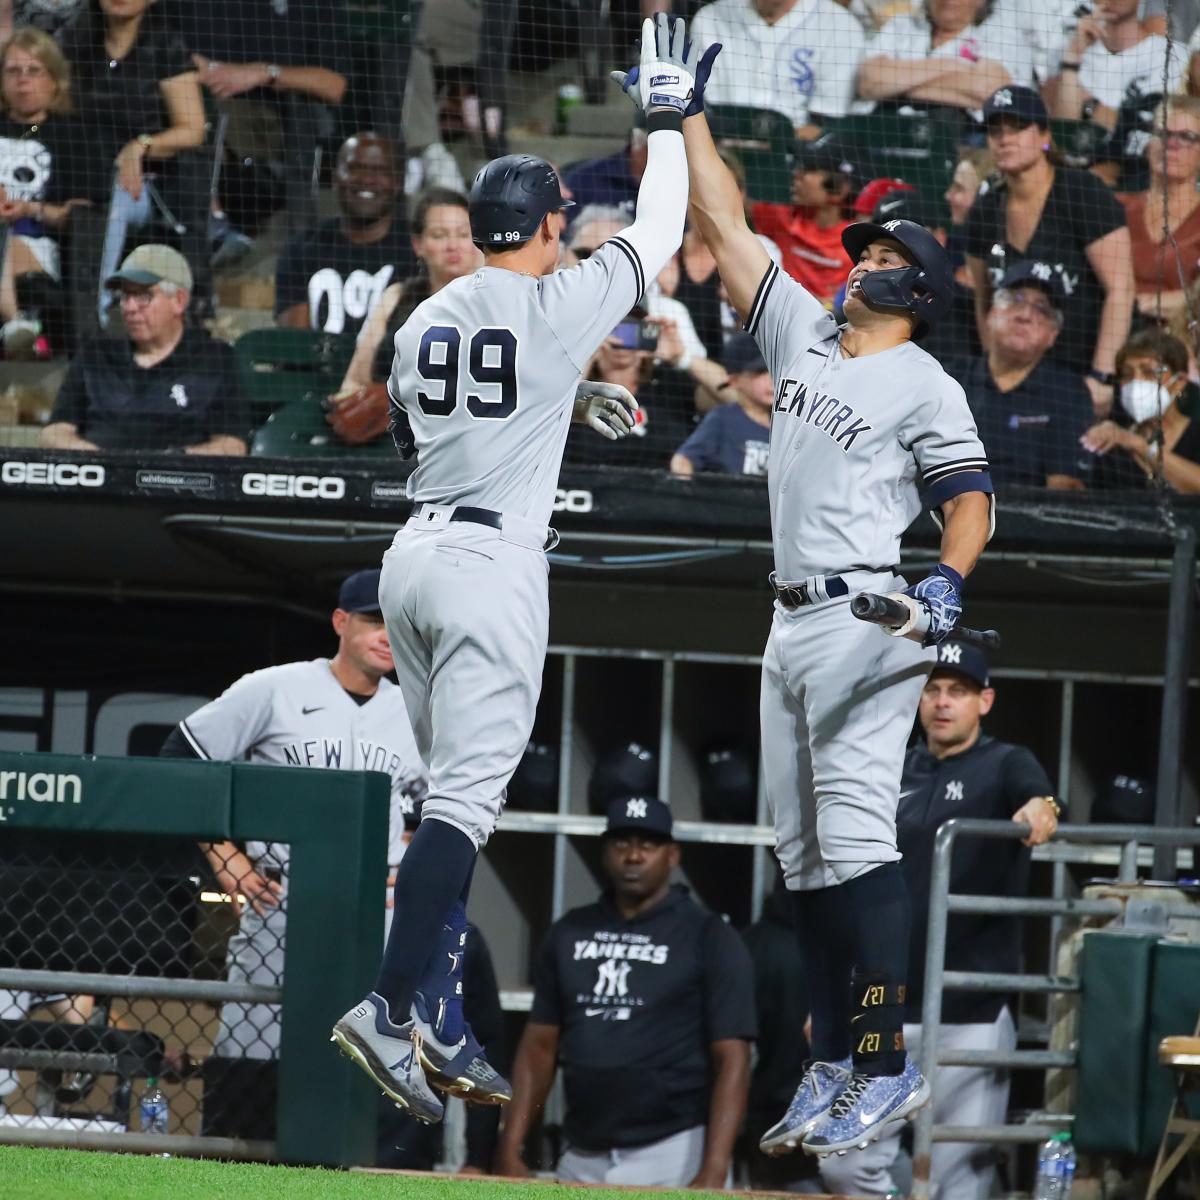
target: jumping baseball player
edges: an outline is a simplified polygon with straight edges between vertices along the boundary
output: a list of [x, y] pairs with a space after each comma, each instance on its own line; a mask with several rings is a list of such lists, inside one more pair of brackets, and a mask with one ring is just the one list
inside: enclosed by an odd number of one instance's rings
[[[341, 586], [331, 621], [339, 643], [335, 656], [265, 668], [243, 676], [218, 697], [181, 721], [159, 750], [162, 756], [224, 761], [239, 760], [283, 766], [384, 771], [392, 778], [387, 862], [393, 866], [402, 860], [405, 824], [425, 792], [427, 770], [416, 747], [404, 701], [398, 688], [385, 677], [394, 666], [379, 604], [379, 570], [365, 570], [349, 576]], [[243, 853], [232, 841], [203, 847], [219, 883], [235, 900], [244, 895], [249, 905], [228, 950], [228, 976], [231, 980], [278, 985], [283, 969], [288, 846], [276, 843], [248, 842]], [[265, 1061], [277, 1057], [279, 1024], [272, 1006], [236, 1003], [223, 1005], [212, 1057], [206, 1065], [205, 1127], [213, 1133], [245, 1132], [221, 1127], [224, 1111], [239, 1108], [238, 1093], [247, 1081], [237, 1073], [246, 1059]]]
[[614, 439], [633, 427], [635, 402], [624, 390], [580, 382], [581, 370], [681, 244], [688, 192], [681, 119], [693, 92], [696, 58], [685, 46], [684, 26], [661, 15], [643, 24], [641, 60], [649, 153], [634, 222], [577, 267], [555, 272], [563, 201], [558, 178], [547, 162], [527, 156], [505, 156], [486, 165], [475, 177], [468, 202], [473, 238], [485, 254], [485, 266], [422, 303], [395, 336], [395, 357], [388, 386], [399, 426], [406, 417], [419, 464], [407, 484], [414, 511], [384, 557], [381, 598], [399, 681], [431, 779], [422, 820], [397, 874], [393, 926], [374, 991], [336, 1022], [332, 1037], [384, 1092], [424, 1121], [440, 1120], [443, 1104], [428, 1086], [451, 1076], [467, 1091], [483, 1055], [464, 1033], [459, 998], [435, 988], [442, 955], [456, 953], [475, 857], [497, 825], [508, 781], [528, 742], [540, 689], [548, 632], [547, 549], [556, 539], [548, 524], [569, 423], [573, 418]]
[[[821, 1156], [866, 1144], [928, 1102], [928, 1087], [904, 1050], [902, 1025], [909, 924], [907, 897], [896, 844], [896, 810], [905, 746], [935, 644], [949, 635], [960, 615], [962, 586], [991, 533], [991, 488], [986, 459], [962, 390], [913, 340], [949, 303], [953, 275], [945, 252], [924, 229], [908, 221], [853, 225], [842, 234], [850, 265], [844, 325], [774, 265], [747, 225], [735, 180], [717, 154], [702, 109], [702, 75], [685, 126], [693, 217], [716, 259], [725, 286], [763, 352], [776, 386], [770, 445], [769, 492], [775, 559], [775, 612], [764, 658], [761, 698], [762, 751], [777, 848], [810, 969], [814, 1060], [783, 1119], [763, 1137], [764, 1150], [780, 1152], [798, 1145]], [[943, 523], [941, 562], [931, 575], [907, 591], [929, 622], [923, 645], [853, 619], [848, 600], [857, 591], [888, 593], [906, 588], [895, 572], [902, 532], [924, 507]]]

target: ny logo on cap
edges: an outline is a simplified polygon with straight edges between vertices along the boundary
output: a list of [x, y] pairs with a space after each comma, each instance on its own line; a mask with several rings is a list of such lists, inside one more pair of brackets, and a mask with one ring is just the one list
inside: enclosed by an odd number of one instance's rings
[[1037, 279], [1044, 281], [1049, 281], [1053, 273], [1052, 265], [1039, 261], [1033, 263], [1030, 269], [1033, 276]]
[[939, 653], [941, 662], [957, 665], [961, 663], [962, 649], [960, 645], [949, 643], [942, 643]]
[[646, 819], [648, 814], [647, 811], [647, 802], [643, 799], [630, 799], [627, 803], [625, 816], [629, 819]]
[[1003, 88], [994, 93], [991, 99], [991, 105], [996, 108], [1012, 106], [1013, 102], [1012, 92], [1009, 89]]
[[900, 224], [900, 220], [892, 220], [883, 224], [882, 228], [894, 232]]

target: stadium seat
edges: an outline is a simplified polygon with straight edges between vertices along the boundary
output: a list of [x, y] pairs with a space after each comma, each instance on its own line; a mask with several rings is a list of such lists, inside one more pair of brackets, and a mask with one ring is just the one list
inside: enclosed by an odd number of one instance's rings
[[771, 203], [791, 203], [792, 190], [794, 130], [789, 117], [775, 111], [735, 105], [710, 105], [705, 108], [710, 128], [717, 146], [733, 153], [741, 163], [745, 172], [748, 195], [752, 200]]
[[386, 435], [367, 445], [350, 445], [338, 438], [327, 423], [320, 402], [325, 393], [310, 392], [277, 409], [254, 435], [251, 447], [251, 455], [278, 457], [349, 456], [376, 457], [396, 457], [392, 439]]
[[952, 123], [923, 116], [892, 113], [880, 113], [844, 118], [826, 123], [827, 129], [839, 142], [850, 150], [868, 177], [891, 177], [901, 179], [931, 197], [940, 197], [948, 186], [957, 161], [958, 129]]
[[354, 337], [303, 330], [273, 328], [250, 330], [239, 338], [234, 347], [241, 382], [256, 422], [263, 421], [272, 411], [312, 393], [329, 396], [339, 387], [354, 350]]
[[1066, 166], [1085, 168], [1090, 166], [1095, 162], [1098, 152], [1107, 144], [1110, 135], [1107, 129], [1093, 122], [1081, 120], [1055, 119], [1051, 121], [1050, 130], [1053, 145], [1062, 155]]

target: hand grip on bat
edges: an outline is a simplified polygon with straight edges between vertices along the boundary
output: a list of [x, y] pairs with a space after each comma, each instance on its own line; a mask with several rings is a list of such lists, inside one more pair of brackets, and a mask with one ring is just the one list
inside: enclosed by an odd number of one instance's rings
[[[858, 619], [883, 626], [892, 632], [918, 640], [922, 639], [928, 624], [928, 618], [916, 600], [902, 594], [881, 595], [862, 591], [851, 599], [851, 612]], [[957, 625], [951, 637], [989, 650], [999, 649], [1002, 636], [995, 630], [979, 630]]]

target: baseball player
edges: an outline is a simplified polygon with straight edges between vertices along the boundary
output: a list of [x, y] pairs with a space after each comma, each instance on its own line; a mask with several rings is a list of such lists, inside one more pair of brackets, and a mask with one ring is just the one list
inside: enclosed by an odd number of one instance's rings
[[[427, 772], [416, 746], [401, 691], [385, 677], [394, 667], [380, 608], [378, 569], [354, 573], [342, 583], [331, 621], [339, 643], [334, 656], [264, 668], [241, 677], [220, 696], [182, 720], [165, 741], [159, 755], [220, 761], [239, 760], [283, 766], [384, 771], [392, 778], [387, 862], [398, 865], [404, 853], [405, 817], [411, 817], [425, 790]], [[203, 846], [218, 882], [240, 910], [240, 926], [228, 949], [228, 979], [274, 985], [282, 978], [289, 848], [282, 844], [251, 841], [242, 852], [232, 841]], [[221, 1123], [238, 1105], [245, 1110], [245, 1059], [272, 1061], [278, 1052], [278, 1016], [272, 1006], [234, 1003], [224, 1005], [212, 1057], [206, 1065], [205, 1131], [250, 1136], [244, 1129], [224, 1128]], [[241, 912], [237, 896], [245, 896], [250, 911]]]
[[[841, 236], [851, 264], [842, 325], [807, 291], [780, 271], [747, 226], [736, 182], [716, 152], [702, 109], [702, 77], [685, 128], [693, 218], [713, 254], [732, 302], [761, 348], [775, 383], [768, 478], [775, 560], [775, 611], [764, 658], [760, 709], [765, 780], [776, 829], [776, 845], [808, 961], [812, 990], [813, 1062], [784, 1118], [763, 1137], [764, 1149], [779, 1151], [798, 1145], [819, 1156], [863, 1145], [928, 1102], [928, 1087], [905, 1052], [902, 1029], [908, 937], [908, 901], [898, 859], [895, 818], [905, 746], [935, 643], [949, 635], [960, 615], [962, 587], [991, 533], [991, 486], [983, 450], [961, 388], [913, 341], [948, 305], [953, 273], [945, 252], [923, 228], [907, 221], [851, 225]], [[901, 534], [924, 507], [943, 525], [940, 564], [907, 594], [928, 627], [920, 644], [853, 619], [848, 598], [858, 591], [888, 593], [906, 589], [896, 572]]]
[[431, 780], [421, 822], [396, 876], [394, 923], [374, 991], [336, 1022], [332, 1037], [384, 1092], [424, 1121], [440, 1120], [443, 1105], [428, 1085], [451, 1077], [469, 1095], [482, 1054], [464, 1037], [459, 998], [428, 989], [428, 973], [457, 950], [475, 858], [498, 822], [508, 781], [528, 742], [538, 698], [548, 634], [547, 549], [557, 538], [547, 526], [570, 420], [580, 421], [613, 440], [633, 428], [635, 403], [624, 389], [580, 382], [581, 370], [681, 244], [688, 195], [681, 118], [691, 99], [697, 63], [679, 23], [660, 15], [643, 23], [641, 61], [649, 150], [634, 222], [578, 266], [556, 272], [563, 201], [558, 177], [547, 162], [528, 156], [507, 156], [488, 163], [475, 177], [468, 202], [472, 234], [486, 265], [422, 303], [398, 332], [389, 387], [402, 453], [411, 439], [419, 462], [407, 485], [414, 512], [385, 555], [380, 596], [399, 680]]

